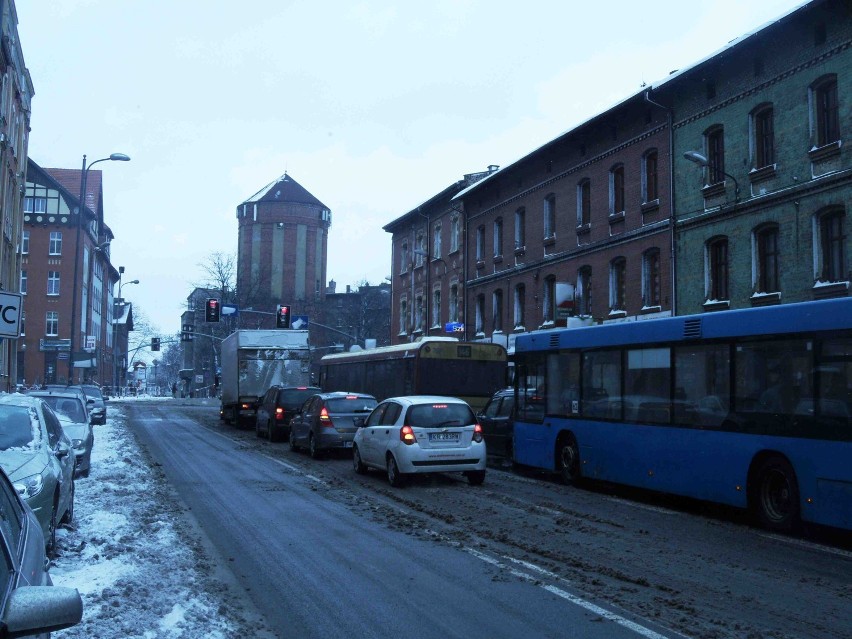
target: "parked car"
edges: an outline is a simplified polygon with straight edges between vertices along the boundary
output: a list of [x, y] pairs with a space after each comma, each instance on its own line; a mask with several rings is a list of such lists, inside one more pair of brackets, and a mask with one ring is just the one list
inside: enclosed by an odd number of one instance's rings
[[315, 394], [308, 398], [300, 409], [292, 418], [290, 424], [289, 443], [291, 450], [299, 450], [302, 446], [306, 447], [313, 458], [319, 457], [323, 451], [334, 449], [351, 449], [357, 427], [355, 423], [356, 418], [364, 418], [376, 407], [377, 401], [374, 396], [360, 393], [330, 392]]
[[391, 486], [402, 486], [410, 474], [456, 471], [463, 472], [471, 485], [479, 485], [484, 481], [486, 472], [486, 446], [481, 427], [469, 405], [461, 399], [441, 396], [404, 396], [386, 399], [375, 408], [357, 430], [353, 445], [353, 463], [356, 472], [363, 474], [370, 468], [385, 470]]
[[85, 406], [77, 393], [72, 390], [64, 391], [44, 390], [46, 391], [31, 391], [29, 395], [43, 399], [50, 407], [58, 417], [65, 433], [71, 440], [75, 455], [75, 474], [85, 477], [89, 476], [91, 465], [91, 457], [94, 438], [91, 423], [91, 417], [87, 414]]
[[[3, 637], [46, 636], [50, 632], [70, 627], [81, 621], [83, 609], [81, 597], [77, 589], [53, 586], [47, 568], [48, 564], [45, 552], [45, 539], [38, 520], [31, 509], [21, 497], [5, 472], [0, 469], [0, 543], [5, 551], [0, 554], [0, 620]], [[9, 406], [2, 407], [8, 413]]]
[[96, 425], [102, 425], [106, 423], [107, 414], [106, 401], [104, 396], [98, 386], [87, 384], [82, 384], [81, 388], [85, 394], [88, 400], [95, 400], [90, 405], [91, 424]]
[[73, 520], [75, 487], [74, 480], [75, 459], [71, 442], [63, 430], [59, 420], [52, 410], [41, 398], [28, 395], [10, 394], [0, 396], [0, 466], [8, 475], [18, 492], [32, 509], [40, 524], [48, 552], [52, 554], [55, 548], [57, 524], [69, 523]]
[[89, 419], [91, 419], [91, 412], [96, 402], [95, 398], [87, 396], [82, 386], [78, 385], [50, 384], [46, 384], [39, 387], [28, 390], [28, 394], [35, 392], [47, 391], [62, 392], [70, 392], [77, 393], [85, 405], [87, 413]]
[[320, 387], [306, 386], [272, 386], [262, 397], [258, 406], [255, 425], [255, 430], [258, 437], [266, 436], [270, 442], [281, 441], [289, 437], [290, 421], [304, 403], [309, 396], [321, 392]]
[[513, 440], [514, 420], [513, 416], [515, 401], [514, 389], [510, 388], [496, 392], [477, 416], [478, 421], [482, 427], [484, 437], [487, 443], [488, 454], [501, 458], [504, 462], [511, 463], [513, 459]]

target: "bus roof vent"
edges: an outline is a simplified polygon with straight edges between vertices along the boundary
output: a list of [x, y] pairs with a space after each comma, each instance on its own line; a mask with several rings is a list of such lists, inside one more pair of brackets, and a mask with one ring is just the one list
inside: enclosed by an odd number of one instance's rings
[[685, 320], [684, 325], [684, 338], [689, 339], [699, 339], [702, 335], [702, 331], [701, 318], [694, 318]]
[[550, 335], [550, 348], [558, 348], [559, 344], [559, 337], [558, 333], [555, 333]]

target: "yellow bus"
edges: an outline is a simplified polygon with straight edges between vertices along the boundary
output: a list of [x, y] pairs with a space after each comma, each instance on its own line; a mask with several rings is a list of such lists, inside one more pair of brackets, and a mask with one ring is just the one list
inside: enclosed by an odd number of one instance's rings
[[346, 391], [372, 394], [379, 402], [387, 397], [426, 394], [458, 397], [466, 401], [478, 412], [494, 393], [507, 385], [507, 352], [501, 344], [459, 341], [453, 338], [431, 337], [414, 342], [353, 352], [326, 355], [320, 361], [320, 386], [326, 391]]

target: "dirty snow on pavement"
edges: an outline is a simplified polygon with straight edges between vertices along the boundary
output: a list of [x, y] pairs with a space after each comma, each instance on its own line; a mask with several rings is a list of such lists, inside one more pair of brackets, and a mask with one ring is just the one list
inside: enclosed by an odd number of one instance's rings
[[167, 485], [140, 449], [132, 433], [127, 430], [119, 402], [110, 401], [107, 424], [94, 427], [95, 436], [90, 477], [77, 479], [74, 521], [71, 526], [58, 530], [58, 554], [49, 572], [55, 585], [77, 588], [82, 595], [84, 606], [83, 621], [76, 626], [53, 634], [59, 638], [83, 637], [94, 639], [142, 637], [148, 639], [160, 638], [207, 637], [214, 639], [236, 636], [251, 636], [238, 612], [239, 606], [228, 606], [226, 587], [209, 575], [211, 566]]

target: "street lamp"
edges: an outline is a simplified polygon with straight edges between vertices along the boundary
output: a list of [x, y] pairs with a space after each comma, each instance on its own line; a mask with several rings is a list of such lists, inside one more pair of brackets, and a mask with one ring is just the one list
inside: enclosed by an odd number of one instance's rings
[[[703, 155], [695, 151], [687, 151], [682, 155], [685, 159], [698, 165], [704, 168], [708, 168], [710, 164], [709, 160]], [[739, 201], [740, 190], [736, 178], [730, 174], [722, 170], [721, 173], [726, 176], [731, 178], [733, 180], [735, 188], [735, 202]]]
[[82, 219], [85, 214], [86, 206], [86, 189], [88, 172], [96, 163], [107, 161], [129, 161], [130, 157], [122, 153], [113, 153], [108, 157], [97, 160], [87, 165], [86, 155], [83, 155], [82, 164], [80, 193], [76, 231], [74, 266], [72, 293], [71, 326], [68, 379], [69, 383], [73, 383], [75, 341], [78, 286], [80, 251], [80, 233], [82, 225]]
[[[120, 360], [118, 356], [118, 329], [115, 314], [113, 312], [113, 392], [117, 394], [120, 387], [121, 377], [118, 371], [119, 367], [118, 365]], [[118, 296], [115, 300], [114, 305], [121, 309], [123, 314], [124, 301], [121, 293], [123, 286], [130, 284], [138, 284], [141, 282], [137, 279], [122, 283], [121, 278], [124, 272], [124, 266], [119, 266], [119, 279]]]

